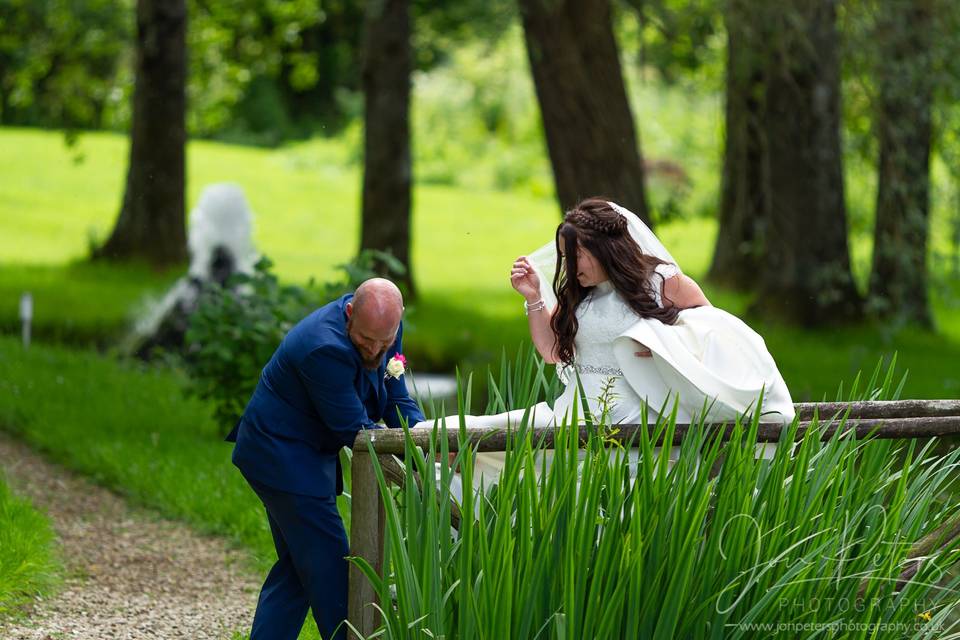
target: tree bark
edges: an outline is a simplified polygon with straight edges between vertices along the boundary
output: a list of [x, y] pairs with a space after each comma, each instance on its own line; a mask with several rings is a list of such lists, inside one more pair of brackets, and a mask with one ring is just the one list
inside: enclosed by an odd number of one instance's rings
[[840, 137], [840, 77], [836, 23], [836, 0], [791, 0], [777, 5], [784, 8], [772, 23], [774, 33], [766, 41], [771, 44], [767, 57], [763, 127], [769, 158], [770, 223], [767, 238], [768, 266], [759, 271], [760, 289], [752, 311], [809, 326], [830, 324], [858, 319], [863, 306], [852, 277], [849, 254]]
[[186, 39], [187, 10], [185, 0], [137, 0], [136, 70], [129, 164], [121, 212], [110, 237], [94, 254], [94, 258], [127, 259], [142, 258], [157, 266], [166, 266], [184, 262], [187, 256], [185, 217], [185, 114], [186, 102], [185, 87], [187, 70]]
[[933, 326], [927, 291], [927, 271], [926, 264], [929, 212], [929, 167], [931, 144], [932, 77], [931, 52], [932, 9], [930, 0], [886, 0], [879, 21], [877, 39], [884, 53], [877, 67], [879, 96], [875, 127], [879, 143], [878, 184], [873, 256], [869, 290], [871, 308], [883, 317], [906, 319], [928, 327]]
[[584, 198], [595, 195], [608, 197], [633, 211], [646, 222], [650, 223], [639, 144], [622, 76], [617, 46], [612, 29], [609, 0], [519, 0], [528, 56], [540, 106], [548, 150], [552, 165], [557, 195], [562, 210], [568, 209]]
[[[411, 161], [409, 111], [412, 58], [410, 41], [411, 33], [410, 7], [407, 0], [370, 0], [367, 4], [364, 40], [363, 83], [365, 99], [365, 158], [362, 202], [361, 249], [375, 249], [392, 253], [407, 269], [400, 283], [408, 297], [414, 294], [410, 252], [411, 236]], [[376, 266], [386, 276], [384, 264]]]
[[724, 286], [747, 290], [756, 289], [756, 278], [766, 258], [766, 235], [771, 215], [766, 141], [762, 127], [764, 92], [763, 78], [764, 64], [762, 21], [756, 18], [762, 7], [752, 6], [750, 0], [726, 0], [724, 14], [728, 37], [726, 80], [725, 141], [718, 234], [708, 279]]

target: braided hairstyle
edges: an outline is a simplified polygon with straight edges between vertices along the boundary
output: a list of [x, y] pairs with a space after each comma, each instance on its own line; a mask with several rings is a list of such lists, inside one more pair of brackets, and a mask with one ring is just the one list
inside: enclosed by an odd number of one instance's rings
[[[607, 275], [616, 291], [637, 315], [643, 318], [653, 318], [673, 325], [680, 310], [666, 299], [663, 308], [657, 304], [654, 286], [662, 287], [663, 277], [654, 285], [652, 277], [657, 266], [666, 262], [656, 257], [644, 254], [629, 234], [627, 219], [615, 210], [603, 198], [590, 198], [581, 202], [565, 214], [564, 220], [557, 229], [556, 238], [557, 259], [553, 287], [558, 303], [557, 309], [551, 320], [551, 327], [557, 339], [557, 355], [564, 364], [571, 365], [574, 360], [574, 342], [578, 330], [577, 309], [595, 288], [581, 286], [577, 278], [577, 247], [581, 246], [594, 256]], [[566, 254], [561, 254], [561, 243]]]

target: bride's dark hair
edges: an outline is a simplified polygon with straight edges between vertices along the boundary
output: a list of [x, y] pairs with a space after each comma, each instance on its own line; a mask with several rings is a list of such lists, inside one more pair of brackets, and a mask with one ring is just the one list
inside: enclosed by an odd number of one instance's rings
[[[551, 326], [557, 339], [557, 355], [564, 364], [572, 364], [574, 359], [574, 342], [578, 329], [576, 309], [595, 287], [582, 287], [577, 278], [577, 246], [581, 246], [592, 254], [606, 273], [615, 289], [635, 313], [644, 318], [654, 318], [671, 325], [676, 321], [679, 309], [665, 299], [663, 308], [657, 305], [653, 286], [662, 286], [663, 276], [654, 283], [653, 276], [656, 266], [665, 262], [657, 257], [644, 254], [629, 234], [627, 219], [611, 207], [608, 201], [600, 198], [588, 198], [567, 212], [555, 235], [557, 258], [553, 287], [558, 303], [557, 309], [551, 320]], [[561, 242], [565, 251], [565, 256], [561, 254]]]

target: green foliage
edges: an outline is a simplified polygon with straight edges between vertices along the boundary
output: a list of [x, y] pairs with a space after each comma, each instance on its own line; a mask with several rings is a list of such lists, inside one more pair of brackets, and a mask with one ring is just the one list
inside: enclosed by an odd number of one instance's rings
[[58, 584], [62, 571], [61, 560], [57, 553], [55, 533], [48, 519], [34, 508], [27, 500], [13, 495], [1, 473], [0, 476], [0, 621], [17, 613], [20, 607], [32, 601], [35, 596], [48, 594]]
[[411, 7], [414, 24], [412, 36], [413, 51], [417, 69], [424, 71], [445, 63], [463, 46], [478, 43], [487, 43], [491, 46], [518, 24], [518, 8], [515, 0], [412, 0]]
[[[791, 447], [798, 434], [796, 421], [785, 430], [772, 461], [756, 457], [757, 421], [737, 422], [728, 442], [721, 442], [718, 432], [697, 424], [685, 435], [677, 463], [669, 462], [670, 448], [654, 449], [657, 439], [672, 440], [675, 419], [662, 417], [633, 441], [640, 455], [634, 459], [602, 429], [590, 429], [583, 443], [576, 429], [560, 428], [550, 466], [528, 427], [522, 424], [508, 439], [505, 468], [495, 488], [477, 494], [464, 492], [459, 531], [451, 534], [451, 470], [442, 464], [436, 482], [417, 483], [416, 476], [434, 478], [433, 460], [448, 458], [447, 426], [435, 427], [425, 452], [407, 438], [404, 488], [391, 492], [374, 455], [375, 470], [385, 502], [386, 526], [382, 576], [361, 558], [353, 558], [377, 591], [384, 619], [379, 638], [474, 638], [495, 637], [596, 638], [757, 637], [761, 631], [787, 631], [791, 637], [812, 637], [816, 630], [801, 625], [896, 624], [911, 638], [943, 637], [956, 605], [960, 576], [949, 571], [960, 562], [960, 542], [955, 540], [930, 554], [913, 580], [901, 589], [895, 586], [910, 545], [954, 516], [957, 501], [943, 490], [951, 485], [960, 450], [938, 456], [934, 445], [834, 436], [821, 442], [822, 426], [815, 425]], [[883, 378], [880, 369], [853, 398], [896, 397], [892, 367]], [[456, 460], [464, 487], [471, 487], [476, 446], [469, 446], [462, 431]], [[524, 395], [543, 399], [543, 385], [529, 372]], [[462, 392], [459, 413], [470, 412]], [[715, 477], [710, 471], [723, 456], [722, 468]]]
[[[357, 36], [357, 20], [348, 16], [353, 2], [316, 2], [312, 0], [237, 0], [233, 2], [202, 2], [198, 0], [190, 4], [191, 21], [188, 32], [188, 49], [191, 53], [188, 89], [189, 100], [188, 129], [195, 134], [209, 135], [228, 130], [235, 139], [244, 131], [259, 135], [262, 142], [275, 143], [287, 133], [289, 110], [274, 80], [282, 78], [287, 91], [308, 91], [320, 82], [345, 83], [343, 65], [354, 63], [355, 57], [343, 61], [332, 78], [320, 74], [332, 70], [320, 67], [325, 58], [318, 45], [316, 31], [338, 42], [332, 49], [341, 46], [339, 40]], [[334, 31], [343, 20], [351, 25], [344, 33]], [[269, 116], [280, 117], [269, 129], [265, 127]]]
[[621, 51], [639, 67], [651, 69], [667, 84], [688, 82], [694, 79], [708, 82], [716, 87], [721, 86], [725, 45], [722, 18], [723, 1], [714, 0], [622, 0], [617, 21]]
[[217, 134], [218, 139], [245, 144], [257, 144], [263, 146], [274, 146], [283, 139], [292, 137], [293, 125], [277, 81], [273, 78], [266, 76], [258, 76], [247, 85], [242, 98], [238, 103], [232, 113], [228, 113], [229, 121]]
[[[957, 205], [960, 181], [960, 147], [955, 133], [960, 111], [957, 106], [960, 89], [958, 66], [960, 59], [960, 5], [949, 1], [915, 2], [911, 0], [848, 0], [838, 4], [839, 27], [843, 38], [843, 92], [845, 161], [854, 266], [861, 281], [866, 280], [873, 252], [864, 238], [872, 236], [878, 193], [877, 165], [881, 130], [901, 141], [916, 138], [915, 128], [922, 112], [932, 107], [933, 128], [930, 162], [930, 207], [933, 214], [930, 230], [928, 271], [931, 291], [947, 293], [952, 306], [957, 306], [954, 283], [960, 273], [960, 209]], [[868, 308], [899, 324], [911, 318], [908, 310], [898, 311], [898, 302], [878, 295], [870, 297]], [[880, 248], [888, 262], [908, 254], [901, 241]], [[919, 210], [901, 210], [904, 225], [924, 226], [924, 213]], [[892, 99], [915, 117], [891, 118], [882, 107]], [[912, 185], [892, 177], [887, 185], [889, 193], [909, 194]], [[902, 272], [916, 271], [915, 262], [902, 261], [897, 268]], [[918, 28], [924, 14], [930, 16], [927, 28]], [[862, 176], [859, 180], [850, 179], [853, 174]], [[928, 91], [932, 96], [932, 105], [928, 104]], [[937, 208], [943, 212], [938, 220]], [[910, 158], [902, 155], [901, 162]]]
[[252, 275], [240, 274], [231, 277], [224, 287], [213, 284], [202, 292], [196, 312], [191, 315], [186, 339], [188, 347], [185, 365], [191, 380], [190, 390], [199, 397], [212, 403], [216, 420], [225, 434], [239, 419], [258, 382], [260, 372], [289, 330], [318, 306], [353, 290], [363, 281], [375, 275], [375, 262], [382, 261], [395, 276], [403, 272], [403, 267], [392, 255], [375, 251], [364, 251], [355, 260], [338, 266], [343, 273], [343, 278], [324, 284], [319, 290], [281, 283], [271, 270], [273, 263], [266, 257], [260, 258]]
[[259, 373], [290, 328], [316, 306], [316, 300], [306, 289], [292, 285], [281, 285], [271, 270], [272, 263], [265, 256], [257, 263], [253, 275], [237, 274], [223, 288], [213, 283], [202, 293], [196, 311], [191, 315], [186, 339], [188, 347], [186, 366], [191, 379], [191, 391], [204, 400], [209, 400], [215, 408], [215, 417], [224, 433], [230, 430], [239, 418], [259, 379]]
[[[331, 103], [334, 86], [353, 85], [361, 14], [355, 2], [330, 2], [321, 7], [313, 0], [239, 0], [231, 2], [192, 1], [188, 1], [188, 129], [192, 134], [206, 136], [232, 127], [234, 138], [247, 129], [260, 136], [259, 140], [273, 143], [289, 133], [283, 121], [290, 116], [290, 105], [264, 104], [272, 98], [285, 100], [284, 96], [270, 95], [278, 78], [283, 89], [294, 94], [311, 90], [319, 83], [327, 83]], [[12, 0], [0, 4], [0, 123], [64, 128], [126, 129], [130, 123], [133, 83], [135, 3], [130, 0], [105, 0], [37, 2], [30, 0]], [[264, 132], [265, 108], [283, 116]], [[326, 37], [336, 41], [335, 46], [320, 46]], [[350, 55], [341, 54], [345, 44]]]
[[122, 94], [118, 82], [118, 70], [127, 55], [133, 20], [133, 3], [129, 0], [86, 0], [82, 2], [59, 0], [40, 2], [33, 0], [6, 0], [0, 4], [0, 122], [7, 124], [23, 124], [78, 128], [109, 126], [107, 115]]
[[411, 115], [416, 142], [413, 146], [415, 171], [418, 182], [429, 184], [457, 185], [472, 188], [524, 191], [540, 196], [550, 196], [553, 188], [549, 165], [545, 156], [538, 109], [533, 84], [528, 75], [513, 72], [526, 66], [522, 32], [515, 23], [509, 30], [491, 42], [467, 42], [448, 53], [444, 62], [428, 72], [415, 75]]
[[[553, 198], [554, 189], [552, 171], [547, 157], [536, 93], [530, 75], [516, 71], [528, 67], [522, 29], [515, 22], [494, 40], [463, 42], [431, 70], [415, 75], [411, 117], [414, 134], [414, 169], [418, 183], [527, 194], [539, 198]], [[628, 93], [637, 123], [646, 164], [651, 209], [656, 222], [666, 222], [678, 218], [714, 215], [719, 191], [721, 133], [716, 123], [722, 116], [722, 104], [713, 93], [705, 92], [702, 83], [652, 83], [644, 79], [645, 69], [637, 65], [624, 64]], [[359, 150], [353, 156], [360, 162]], [[359, 146], [359, 135], [352, 144]]]

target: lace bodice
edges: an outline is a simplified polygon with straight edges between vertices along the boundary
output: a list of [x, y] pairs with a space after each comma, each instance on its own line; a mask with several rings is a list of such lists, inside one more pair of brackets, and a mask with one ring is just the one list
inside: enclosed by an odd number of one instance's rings
[[596, 286], [592, 293], [577, 309], [578, 329], [575, 341], [575, 359], [584, 374], [583, 367], [603, 368], [608, 367], [616, 368], [613, 349], [613, 340], [638, 320], [639, 316], [628, 306], [614, 289], [609, 280]]
[[[615, 396], [611, 417], [614, 422], [637, 422], [640, 409], [640, 399], [623, 377], [614, 354], [614, 340], [641, 318], [623, 300], [609, 280], [596, 286], [588, 298], [581, 303], [577, 310], [578, 328], [575, 344], [575, 360], [584, 392], [591, 404], [591, 410], [596, 416], [598, 412], [597, 400], [607, 382], [613, 378], [612, 392]], [[575, 375], [573, 371], [567, 371], [570, 382], [554, 408], [556, 413], [562, 415], [572, 404], [575, 391]], [[655, 271], [666, 279], [679, 273], [679, 269], [673, 264], [661, 264]], [[652, 284], [657, 304], [662, 306], [661, 293], [663, 283], [661, 277], [654, 275]]]
[[[596, 286], [591, 294], [577, 309], [578, 331], [575, 340], [576, 360], [579, 365], [598, 367], [616, 367], [613, 352], [613, 342], [615, 338], [641, 318], [628, 306], [614, 289], [612, 283], [608, 280]], [[657, 266], [656, 273], [662, 275], [664, 280], [678, 274], [680, 270], [673, 264], [662, 264]], [[662, 306], [661, 291], [663, 282], [659, 276], [653, 276], [652, 286], [658, 306]]]

